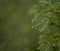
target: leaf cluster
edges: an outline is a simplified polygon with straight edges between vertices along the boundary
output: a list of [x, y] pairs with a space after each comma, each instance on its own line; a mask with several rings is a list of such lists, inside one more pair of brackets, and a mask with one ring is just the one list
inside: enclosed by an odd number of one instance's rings
[[40, 1], [42, 0], [38, 1], [38, 4], [36, 8], [35, 7], [33, 14], [34, 12], [34, 18], [32, 20], [33, 24], [32, 29], [37, 29], [40, 33], [39, 41], [39, 45], [38, 50], [43, 51], [60, 51], [60, 3], [58, 2], [53, 2], [49, 0], [50, 1], [46, 0], [48, 1], [44, 0]]

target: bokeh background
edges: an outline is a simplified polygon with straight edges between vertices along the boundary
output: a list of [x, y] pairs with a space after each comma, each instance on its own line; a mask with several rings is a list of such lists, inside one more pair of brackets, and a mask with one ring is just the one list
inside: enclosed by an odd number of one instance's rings
[[37, 49], [38, 45], [37, 40], [38, 42], [38, 38], [37, 37], [39, 36], [39, 32], [38, 35], [36, 30], [32, 30], [32, 21], [31, 23], [32, 17], [29, 13], [29, 11], [33, 6], [34, 5], [36, 4], [35, 0], [0, 0], [0, 51], [39, 51]]

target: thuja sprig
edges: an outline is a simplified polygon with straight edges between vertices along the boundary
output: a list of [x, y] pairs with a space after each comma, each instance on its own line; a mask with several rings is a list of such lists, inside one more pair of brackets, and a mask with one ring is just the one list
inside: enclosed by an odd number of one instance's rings
[[[41, 9], [41, 8], [42, 7], [38, 6], [39, 9], [33, 10], [35, 11], [35, 15], [37, 15], [32, 19], [33, 25], [32, 27], [38, 29], [38, 30], [40, 33], [39, 41], [39, 45], [38, 50], [43, 51], [54, 51], [55, 48], [56, 50], [57, 51], [57, 47], [59, 47], [60, 47], [60, 22], [59, 24], [60, 17], [59, 12], [58, 12], [60, 10], [58, 6], [56, 7], [56, 6], [51, 3], [51, 1], [48, 2], [44, 0], [45, 1], [39, 1], [40, 4], [43, 3], [47, 4], [49, 6], [46, 8]], [[58, 7], [59, 10], [57, 11], [57, 9]], [[52, 11], [49, 10], [53, 9], [52, 10]], [[54, 2], [54, 4], [55, 4], [55, 3]], [[38, 14], [38, 12], [39, 12], [39, 13]], [[56, 13], [57, 13], [57, 14], [56, 15]], [[59, 49], [60, 48], [58, 48], [58, 49]]]
[[44, 1], [39, 1], [39, 3], [43, 3], [47, 4], [56, 12], [57, 11], [53, 5], [52, 5], [50, 0], [48, 1], [50, 2]]

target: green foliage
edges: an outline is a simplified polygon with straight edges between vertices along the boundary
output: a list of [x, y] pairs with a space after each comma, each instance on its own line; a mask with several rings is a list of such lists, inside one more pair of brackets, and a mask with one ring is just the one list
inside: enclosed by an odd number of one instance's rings
[[47, 0], [41, 0], [39, 1], [38, 2], [38, 3], [34, 10], [33, 11], [34, 16], [32, 20], [33, 24], [32, 29], [37, 29], [40, 33], [39, 41], [39, 45], [38, 50], [43, 51], [60, 51], [60, 4], [59, 0], [51, 0], [53, 1]]

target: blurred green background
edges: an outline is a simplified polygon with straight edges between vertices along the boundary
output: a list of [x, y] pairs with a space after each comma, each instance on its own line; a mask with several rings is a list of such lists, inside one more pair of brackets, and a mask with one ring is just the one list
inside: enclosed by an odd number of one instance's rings
[[33, 16], [29, 15], [29, 11], [32, 7], [35, 3], [36, 5], [35, 0], [0, 0], [0, 51], [37, 51], [38, 43], [37, 44], [38, 38], [36, 38], [40, 35], [36, 33], [38, 32], [34, 30], [33, 32], [32, 28], [32, 24], [31, 19], [32, 21], [32, 17]]

